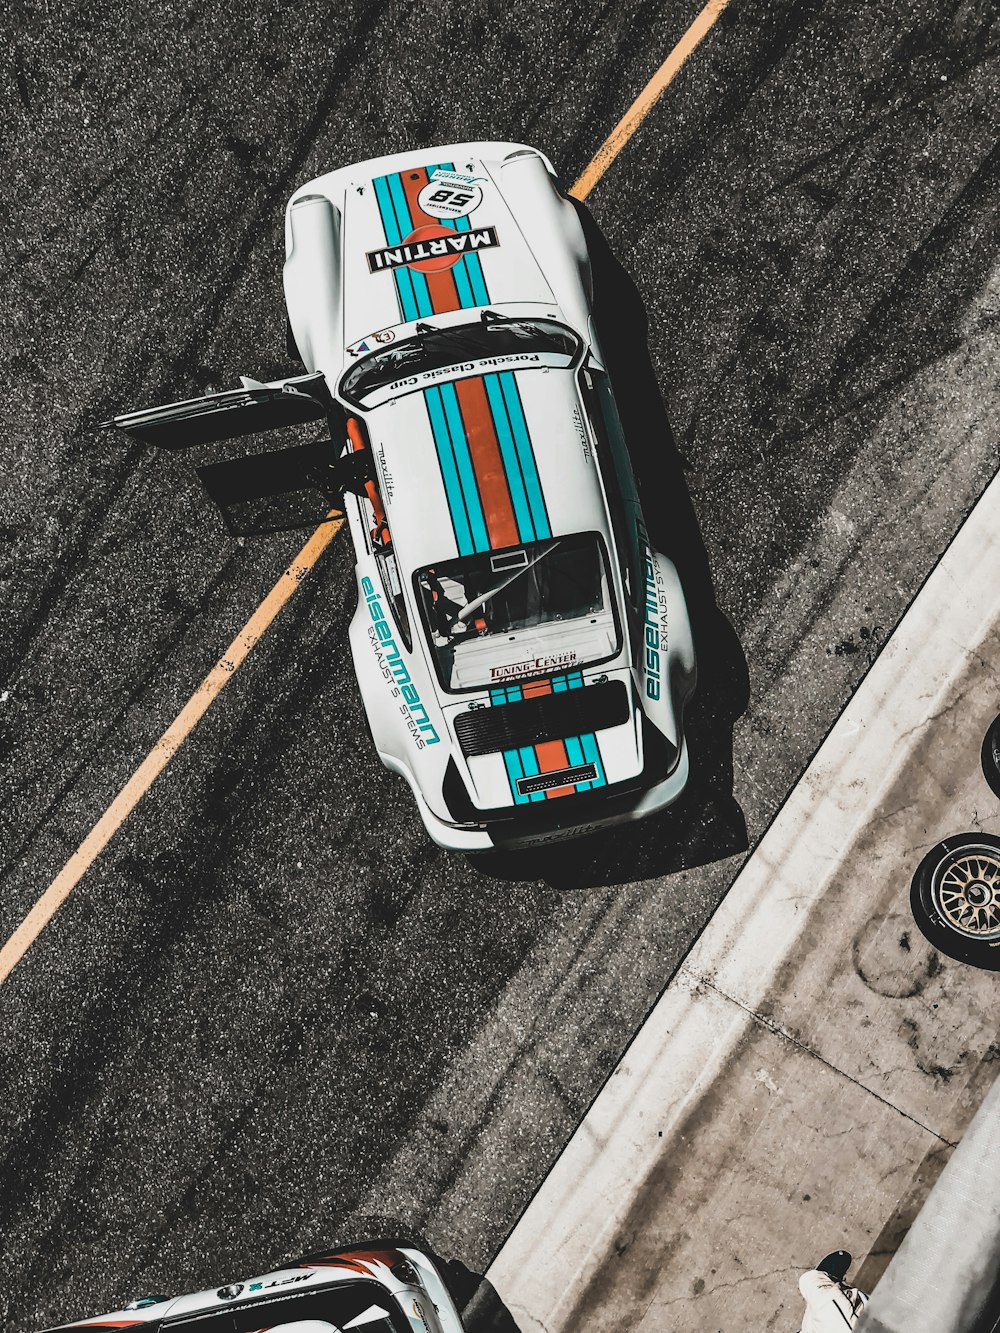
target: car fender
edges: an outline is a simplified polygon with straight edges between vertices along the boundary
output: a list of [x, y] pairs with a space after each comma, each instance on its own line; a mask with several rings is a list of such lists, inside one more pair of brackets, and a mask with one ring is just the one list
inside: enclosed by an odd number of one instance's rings
[[574, 207], [559, 191], [557, 182], [540, 153], [522, 149], [508, 156], [500, 167], [498, 185], [517, 224], [528, 243], [565, 317], [582, 334], [590, 326], [592, 282], [589, 253], [582, 227]]
[[696, 680], [696, 662], [692, 632], [681, 582], [673, 561], [643, 539], [641, 543], [644, 577], [644, 602], [641, 626], [641, 642], [636, 655], [635, 680], [637, 690], [647, 717], [675, 746], [681, 746], [683, 709], [694, 691]]
[[451, 747], [447, 725], [421, 653], [407, 648], [388, 606], [374, 561], [359, 561], [357, 568], [359, 599], [349, 633], [356, 674], [375, 747], [388, 768], [403, 775], [413, 788], [422, 790], [433, 803], [434, 793], [440, 793]]
[[303, 362], [310, 371], [343, 364], [341, 253], [341, 212], [324, 194], [310, 194], [296, 196], [289, 205], [286, 215], [286, 258], [283, 275], [287, 312], [295, 342]]

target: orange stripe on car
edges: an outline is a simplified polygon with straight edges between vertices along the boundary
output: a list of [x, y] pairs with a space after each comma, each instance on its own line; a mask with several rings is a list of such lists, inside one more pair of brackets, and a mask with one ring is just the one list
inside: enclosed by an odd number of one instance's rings
[[[445, 313], [462, 309], [455, 280], [451, 270], [437, 271], [423, 271], [434, 313]], [[420, 207], [417, 200], [420, 191], [429, 181], [426, 168], [415, 168], [401, 173], [401, 179], [414, 231], [426, 225], [441, 226], [441, 219], [427, 214]]]
[[[539, 767], [541, 773], [555, 772], [569, 768], [569, 761], [564, 742], [561, 739], [537, 743], [534, 748]], [[567, 786], [551, 788], [545, 792], [548, 799], [568, 794], [575, 792], [575, 787], [571, 784]]]
[[496, 549], [517, 545], [520, 539], [505, 468], [485, 387], [482, 377], [454, 381], [454, 385], [470, 453], [491, 548]]

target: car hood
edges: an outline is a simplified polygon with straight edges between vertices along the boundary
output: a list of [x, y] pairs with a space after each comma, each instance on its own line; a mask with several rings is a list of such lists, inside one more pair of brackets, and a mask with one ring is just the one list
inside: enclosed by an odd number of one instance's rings
[[[497, 182], [500, 166], [479, 160], [431, 159], [419, 152], [401, 169], [371, 173], [370, 163], [351, 170], [350, 178], [344, 181], [342, 234], [344, 333], [346, 346], [402, 324], [452, 311], [487, 307], [510, 302], [550, 304], [556, 299]], [[459, 200], [460, 213], [433, 199]]]

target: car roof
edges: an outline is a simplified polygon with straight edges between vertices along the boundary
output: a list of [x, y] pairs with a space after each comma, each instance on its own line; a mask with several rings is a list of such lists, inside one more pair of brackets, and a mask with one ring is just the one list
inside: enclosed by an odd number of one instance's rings
[[381, 474], [381, 489], [396, 558], [404, 574], [447, 559], [573, 533], [597, 531], [613, 550], [602, 486], [575, 371], [544, 367], [462, 376], [402, 395], [364, 415], [372, 450]]

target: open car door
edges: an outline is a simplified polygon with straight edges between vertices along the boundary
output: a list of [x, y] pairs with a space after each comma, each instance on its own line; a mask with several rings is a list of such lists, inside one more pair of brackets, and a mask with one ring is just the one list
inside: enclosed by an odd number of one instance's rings
[[243, 377], [243, 387], [163, 406], [122, 414], [102, 424], [102, 428], [115, 428], [146, 444], [175, 451], [278, 428], [299, 425], [326, 417], [336, 407], [322, 374], [318, 373], [269, 384]]
[[[314, 526], [333, 517], [330, 506], [338, 504], [345, 490], [361, 492], [371, 472], [370, 453], [353, 451], [342, 456], [347, 437], [314, 440], [292, 447], [205, 464], [195, 470], [222, 516], [228, 531], [236, 537]], [[102, 424], [103, 428], [116, 429], [145, 444], [176, 451], [287, 427], [300, 426], [326, 419], [333, 436], [345, 422], [343, 411], [330, 394], [323, 374], [313, 374], [267, 384], [243, 377], [243, 388], [120, 415]]]

